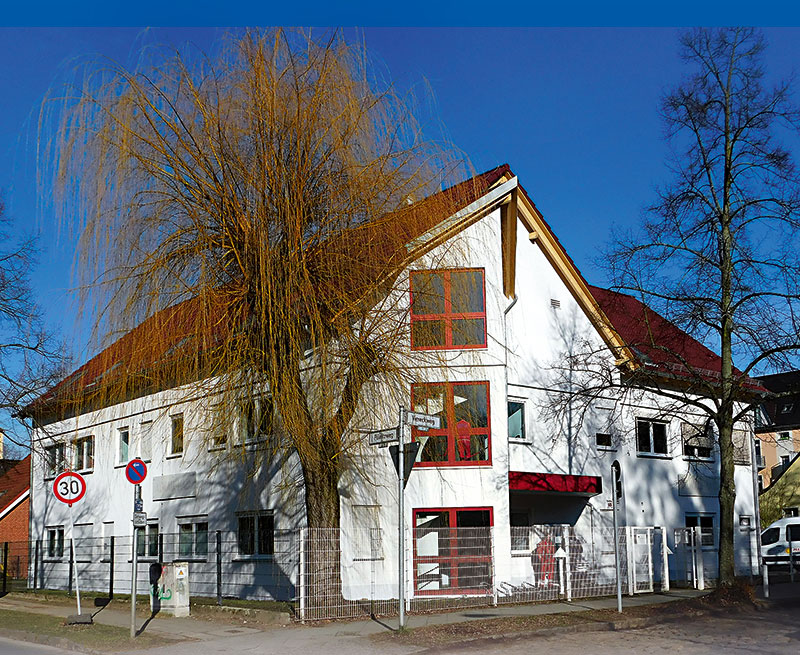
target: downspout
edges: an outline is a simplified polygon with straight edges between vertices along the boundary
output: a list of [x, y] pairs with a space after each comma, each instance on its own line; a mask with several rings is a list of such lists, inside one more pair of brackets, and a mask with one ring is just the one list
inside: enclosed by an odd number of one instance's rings
[[509, 378], [508, 369], [508, 349], [507, 316], [511, 309], [514, 307], [518, 300], [516, 292], [510, 303], [503, 311], [504, 335], [504, 366], [505, 384], [506, 406], [508, 402]]

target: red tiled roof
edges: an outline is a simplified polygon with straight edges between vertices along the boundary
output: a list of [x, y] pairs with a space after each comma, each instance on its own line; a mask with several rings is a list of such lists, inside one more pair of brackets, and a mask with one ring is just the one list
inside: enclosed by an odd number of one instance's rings
[[0, 514], [13, 504], [25, 491], [29, 489], [30, 481], [30, 474], [31, 458], [29, 454], [25, 459], [21, 460], [8, 471], [4, 475], [0, 476]]
[[[638, 363], [647, 369], [688, 381], [699, 378], [706, 382], [712, 383], [720, 378], [722, 360], [718, 355], [637, 299], [630, 295], [595, 286], [589, 285], [590, 291], [618, 334], [638, 359]], [[762, 393], [767, 391], [756, 379], [746, 378], [742, 385], [749, 390]], [[741, 372], [734, 369], [735, 374], [742, 376]]]

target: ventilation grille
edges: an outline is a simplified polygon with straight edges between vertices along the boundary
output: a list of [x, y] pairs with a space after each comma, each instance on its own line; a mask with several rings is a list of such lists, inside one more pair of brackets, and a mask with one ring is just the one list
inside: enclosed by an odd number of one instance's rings
[[551, 298], [550, 303], [552, 309], [560, 309], [561, 305], [561, 301], [557, 299], [552, 299]]

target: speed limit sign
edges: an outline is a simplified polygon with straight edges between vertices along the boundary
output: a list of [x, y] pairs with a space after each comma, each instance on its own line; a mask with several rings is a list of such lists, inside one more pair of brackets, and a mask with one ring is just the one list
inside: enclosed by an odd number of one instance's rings
[[56, 498], [60, 501], [70, 505], [80, 500], [84, 495], [86, 491], [86, 483], [84, 478], [80, 474], [70, 471], [62, 472], [54, 481], [53, 486], [53, 491]]

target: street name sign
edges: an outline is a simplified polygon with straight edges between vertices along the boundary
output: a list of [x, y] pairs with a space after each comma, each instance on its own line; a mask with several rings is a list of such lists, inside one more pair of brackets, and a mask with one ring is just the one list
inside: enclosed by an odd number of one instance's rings
[[406, 424], [415, 427], [425, 430], [430, 429], [439, 429], [441, 426], [441, 420], [439, 416], [415, 412], [406, 412], [405, 414]]
[[53, 486], [53, 493], [58, 500], [70, 506], [81, 499], [84, 495], [86, 491], [86, 483], [84, 478], [80, 474], [70, 471], [65, 471], [58, 476], [54, 481]]
[[137, 528], [145, 528], [147, 525], [147, 513], [140, 511], [135, 511], [133, 514], [133, 526]]
[[368, 435], [369, 445], [377, 445], [380, 447], [384, 447], [388, 444], [398, 441], [398, 432], [397, 428], [370, 432]]

